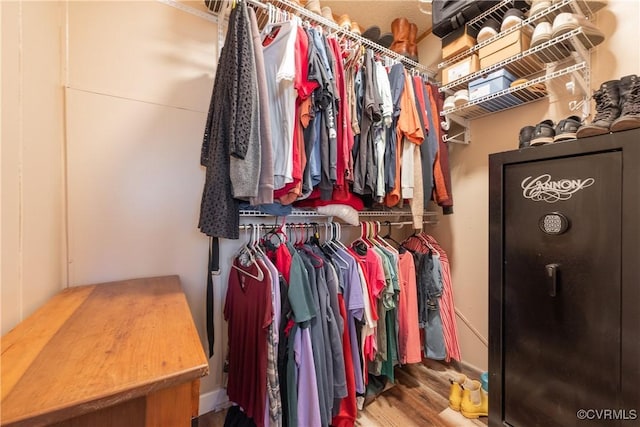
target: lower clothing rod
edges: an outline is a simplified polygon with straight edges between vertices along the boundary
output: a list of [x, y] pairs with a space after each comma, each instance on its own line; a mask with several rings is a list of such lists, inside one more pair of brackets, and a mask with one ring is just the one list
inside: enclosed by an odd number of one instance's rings
[[[249, 230], [258, 227], [261, 229], [275, 229], [281, 227], [281, 224], [250, 223], [252, 224], [243, 224], [239, 225], [239, 230]], [[285, 223], [285, 226], [289, 228], [311, 228], [324, 227], [325, 224], [331, 224], [324, 222], [309, 222], [307, 223]], [[399, 222], [377, 221], [362, 221], [365, 222], [376, 222], [380, 224], [380, 226], [395, 226], [400, 227], [415, 224], [411, 221]], [[342, 227], [360, 227], [360, 224], [356, 225], [350, 224], [338, 223]], [[425, 220], [422, 224], [436, 224], [436, 221]]]

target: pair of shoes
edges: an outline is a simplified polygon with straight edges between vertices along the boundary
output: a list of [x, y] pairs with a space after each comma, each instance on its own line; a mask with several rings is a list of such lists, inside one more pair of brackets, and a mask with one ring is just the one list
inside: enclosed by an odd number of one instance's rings
[[525, 148], [531, 146], [536, 146], [576, 139], [578, 130], [582, 124], [581, 119], [577, 116], [570, 116], [562, 120], [555, 125], [553, 121], [549, 119], [543, 121], [534, 126], [525, 126], [520, 130], [519, 141], [519, 148]]
[[[587, 49], [591, 49], [604, 41], [604, 35], [596, 26], [581, 15], [565, 12], [557, 15], [552, 24], [545, 21], [538, 23], [535, 28], [532, 35], [530, 47], [533, 48], [541, 45], [576, 29], [580, 27], [582, 31], [576, 35], [579, 42]], [[544, 63], [559, 61], [569, 56], [574, 49], [569, 40], [553, 45], [536, 53], [537, 57]]]
[[520, 149], [527, 148], [531, 146], [531, 139], [532, 139], [535, 128], [535, 126], [528, 125], [520, 129], [519, 136], [519, 147]]
[[500, 24], [496, 20], [492, 18], [488, 18], [487, 20], [483, 22], [482, 28], [480, 29], [476, 38], [476, 42], [479, 43], [483, 42], [497, 35], [500, 31]]
[[511, 8], [505, 12], [501, 23], [492, 18], [488, 18], [483, 24], [476, 38], [477, 43], [480, 43], [497, 35], [497, 34], [510, 28], [519, 25], [525, 19], [524, 14], [521, 9]]
[[418, 61], [417, 44], [417, 34], [418, 28], [416, 24], [409, 21], [407, 18], [402, 17], [392, 20], [391, 27], [393, 40], [390, 44], [389, 49], [399, 54], [407, 57], [417, 62]]
[[529, 10], [529, 15], [530, 17], [535, 15], [551, 7], [552, 5], [552, 1], [550, 0], [533, 0], [531, 6]]
[[344, 14], [340, 16], [339, 15], [337, 22], [337, 23], [341, 28], [345, 28], [346, 29], [351, 30], [352, 24], [352, 22], [348, 14]]
[[473, 381], [465, 375], [461, 374], [455, 373], [449, 380], [451, 384], [450, 388], [449, 399], [449, 406], [452, 410], [456, 411], [460, 411], [463, 397], [463, 392], [465, 388], [469, 388], [473, 387]]
[[555, 132], [554, 127], [554, 123], [551, 119], [547, 119], [537, 124], [532, 132], [530, 140], [530, 146], [535, 146], [548, 144], [554, 142]]
[[318, 15], [322, 15], [322, 11], [319, 0], [307, 0], [305, 7], [308, 10]]
[[462, 397], [460, 407], [460, 411], [465, 418], [475, 419], [481, 416], [488, 416], [488, 409], [489, 403], [488, 392], [481, 387], [481, 383], [477, 380], [473, 380], [471, 385], [465, 387], [462, 393]]
[[523, 11], [519, 9], [515, 8], [510, 8], [505, 12], [500, 28], [501, 32], [505, 31], [510, 28], [516, 26], [520, 24], [524, 21], [525, 17]]
[[[380, 27], [373, 25], [365, 30], [361, 35], [365, 38], [374, 42], [386, 48], [390, 47], [393, 41], [393, 35], [390, 33], [381, 33]], [[353, 22], [352, 24], [352, 31], [353, 29]]]
[[456, 108], [461, 106], [469, 102], [469, 93], [468, 89], [462, 89], [457, 91], [452, 95], [446, 97], [443, 104], [443, 110], [448, 110]]
[[[532, 0], [530, 9], [529, 10], [529, 18], [551, 7], [553, 3], [557, 3], [559, 0]], [[589, 14], [593, 14], [603, 8], [608, 4], [608, 0], [590, 0], [582, 3], [580, 8], [587, 7]]]
[[613, 80], [602, 83], [599, 89], [593, 93], [593, 98], [596, 102], [596, 114], [591, 123], [583, 126], [578, 129], [577, 134], [578, 138], [593, 136], [640, 127], [640, 78], [636, 75], [623, 76], [620, 80]]
[[559, 121], [555, 129], [555, 134], [553, 142], [560, 142], [569, 140], [573, 140], [577, 138], [577, 130], [582, 126], [582, 120], [577, 116], [571, 116]]
[[587, 50], [596, 46], [603, 42], [605, 38], [604, 34], [590, 21], [583, 16], [578, 14], [564, 12], [557, 15], [553, 22], [551, 38], [555, 38], [579, 28], [582, 30], [577, 36], [578, 39]]
[[325, 6], [321, 8], [321, 13], [322, 17], [331, 22], [336, 23], [335, 19], [334, 19], [332, 10], [329, 6]]
[[449, 110], [455, 108], [455, 96], [453, 95], [451, 95], [446, 97], [443, 103], [443, 110]]
[[456, 91], [454, 94], [454, 103], [456, 107], [458, 107], [465, 104], [470, 101], [469, 100], [469, 93], [468, 89], [463, 89]]

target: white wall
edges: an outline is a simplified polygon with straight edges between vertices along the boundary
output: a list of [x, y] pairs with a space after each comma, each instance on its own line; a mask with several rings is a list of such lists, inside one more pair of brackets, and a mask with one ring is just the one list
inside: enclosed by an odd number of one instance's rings
[[64, 235], [63, 172], [63, 96], [61, 83], [62, 61], [61, 45], [63, 14], [62, 2], [40, 2], [1, 2], [2, 24], [2, 130], [1, 160], [2, 202], [1, 323], [3, 335], [63, 287], [65, 272], [63, 266], [65, 240]]
[[[179, 274], [204, 347], [206, 346], [205, 299], [206, 294], [207, 238], [197, 230], [200, 199], [204, 180], [204, 170], [199, 164], [200, 149], [217, 60], [217, 24], [155, 1], [133, 2], [73, 2], [68, 2], [68, 25], [69, 41], [66, 103], [69, 245], [69, 282], [71, 286], [137, 277]], [[220, 329], [215, 354], [210, 361], [210, 375], [202, 380], [201, 391], [205, 393], [221, 387], [222, 346]], [[204, 9], [201, 3], [191, 2], [189, 6]], [[221, 290], [217, 287], [216, 301], [221, 302]], [[220, 315], [218, 309], [216, 322], [220, 328]]]

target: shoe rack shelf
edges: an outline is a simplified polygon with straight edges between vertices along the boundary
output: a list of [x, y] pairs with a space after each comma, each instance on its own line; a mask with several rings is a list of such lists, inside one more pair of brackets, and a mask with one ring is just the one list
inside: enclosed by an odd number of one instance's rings
[[[582, 28], [577, 28], [560, 36], [551, 39], [546, 42], [483, 69], [441, 86], [440, 91], [449, 94], [468, 87], [469, 82], [497, 70], [504, 68], [517, 77], [525, 79], [525, 83], [479, 98], [471, 100], [461, 105], [443, 111], [442, 116], [453, 117], [459, 122], [478, 118], [545, 98], [552, 89], [565, 90], [569, 89], [574, 93], [580, 93], [586, 98], [589, 92], [590, 62], [589, 50], [593, 47], [587, 41]], [[578, 13], [588, 16], [595, 12], [589, 2], [581, 0], [562, 0], [556, 2], [551, 6], [527, 18], [520, 23], [474, 46], [468, 50], [439, 64], [438, 68], [442, 69], [458, 62], [473, 54], [483, 47], [518, 30], [532, 32], [535, 25], [544, 19], [551, 23], [558, 14], [565, 12]], [[512, 5], [512, 0], [503, 0], [468, 24], [480, 28], [482, 22], [489, 17], [499, 20], [504, 13]]]

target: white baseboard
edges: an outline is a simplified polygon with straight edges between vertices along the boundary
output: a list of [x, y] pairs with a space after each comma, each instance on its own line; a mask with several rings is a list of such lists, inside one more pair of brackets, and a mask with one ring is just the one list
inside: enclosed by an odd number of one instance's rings
[[464, 366], [468, 369], [472, 371], [475, 371], [478, 375], [479, 377], [479, 375], [486, 370], [484, 370], [476, 366], [464, 361], [461, 361], [460, 364]]
[[224, 388], [220, 388], [207, 393], [205, 393], [200, 395], [199, 400], [199, 415], [201, 415], [213, 411], [219, 411], [229, 406], [230, 404], [228, 397]]

